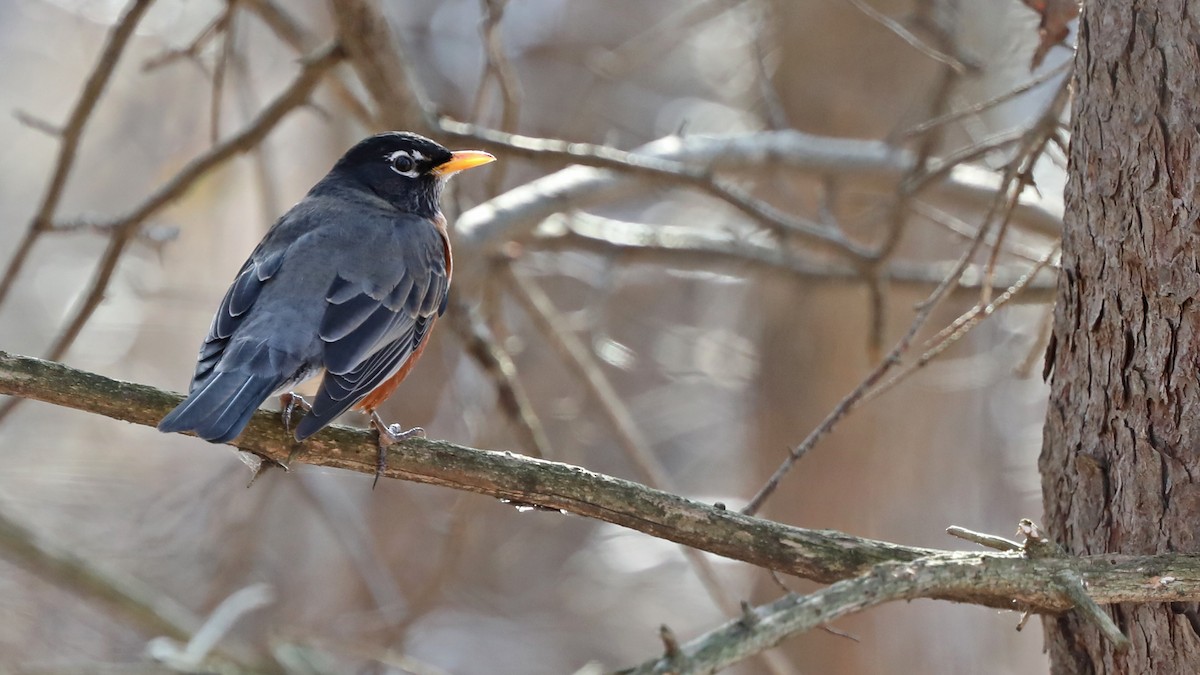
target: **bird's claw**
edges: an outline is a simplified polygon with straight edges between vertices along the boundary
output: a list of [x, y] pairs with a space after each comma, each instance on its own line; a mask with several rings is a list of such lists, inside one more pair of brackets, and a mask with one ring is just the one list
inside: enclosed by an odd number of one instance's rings
[[372, 425], [377, 431], [378, 452], [377, 456], [375, 476], [372, 489], [377, 485], [379, 479], [383, 474], [386, 468], [386, 457], [389, 446], [402, 440], [415, 437], [425, 438], [425, 430], [420, 427], [414, 427], [406, 430], [399, 424], [386, 424], [375, 411], [370, 412]]
[[307, 413], [311, 412], [312, 406], [301, 396], [292, 392], [287, 392], [280, 396], [281, 409], [280, 414], [286, 434], [292, 436], [292, 422], [297, 408], [301, 408]]
[[389, 442], [394, 443], [408, 438], [417, 437], [424, 438], [426, 434], [425, 430], [420, 427], [414, 427], [406, 430], [399, 424], [394, 423], [387, 426], [386, 430], [389, 437]]
[[[312, 406], [301, 396], [291, 391], [280, 395], [280, 414], [286, 437], [293, 438], [293, 420], [297, 408], [303, 409], [306, 414], [312, 412]], [[304, 450], [303, 445], [296, 442], [290, 452], [288, 458], [289, 465]]]

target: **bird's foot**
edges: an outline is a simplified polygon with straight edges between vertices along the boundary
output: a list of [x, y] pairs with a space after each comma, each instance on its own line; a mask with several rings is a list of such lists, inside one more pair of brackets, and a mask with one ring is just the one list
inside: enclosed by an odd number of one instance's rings
[[289, 436], [292, 434], [292, 422], [297, 408], [301, 408], [307, 413], [311, 412], [312, 406], [301, 396], [292, 392], [288, 392], [280, 395], [280, 400], [281, 408], [280, 413], [285, 431]]
[[425, 430], [420, 427], [414, 427], [406, 430], [399, 424], [386, 424], [376, 411], [370, 411], [371, 422], [377, 433], [378, 453], [377, 457], [375, 477], [372, 488], [376, 486], [386, 467], [386, 454], [389, 446], [404, 439], [415, 437], [425, 437]]
[[[293, 421], [297, 408], [303, 409], [306, 414], [312, 412], [312, 406], [301, 396], [291, 391], [280, 395], [280, 416], [287, 436], [292, 438], [293, 430]], [[296, 443], [289, 454], [288, 463], [290, 464], [303, 449], [302, 444]]]

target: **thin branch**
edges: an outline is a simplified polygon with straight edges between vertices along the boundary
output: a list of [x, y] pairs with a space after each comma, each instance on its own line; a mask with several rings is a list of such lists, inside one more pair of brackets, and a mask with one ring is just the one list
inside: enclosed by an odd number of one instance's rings
[[203, 27], [186, 47], [166, 49], [161, 53], [146, 60], [142, 66], [143, 72], [149, 72], [160, 68], [182, 58], [188, 59], [198, 63], [203, 70], [203, 65], [199, 63], [200, 54], [210, 41], [225, 29], [234, 8], [233, 2], [226, 2], [221, 12], [216, 15], [210, 22]]
[[962, 75], [977, 69], [976, 67], [963, 62], [961, 59], [936, 48], [923, 40], [902, 24], [884, 14], [863, 0], [846, 0], [861, 12], [899, 37], [919, 52], [932, 59], [949, 67], [957, 74]]
[[[327, 70], [344, 57], [337, 43], [329, 43], [306, 60], [298, 77], [249, 124], [241, 131], [191, 161], [127, 215], [99, 226], [112, 231], [112, 237], [81, 300], [69, 320], [47, 350], [46, 359], [57, 360], [65, 354], [99, 306], [115, 272], [122, 254], [135, 238], [139, 226], [157, 211], [184, 194], [195, 182], [234, 156], [252, 149], [291, 111], [305, 104]], [[12, 399], [0, 406], [0, 422], [10, 413], [20, 400]]]
[[1025, 83], [996, 96], [976, 103], [961, 109], [940, 115], [904, 130], [898, 134], [898, 138], [906, 138], [923, 133], [932, 129], [985, 111], [1015, 98], [1069, 71], [1073, 65], [1073, 61], [1067, 60], [1043, 74]]
[[[288, 45], [299, 54], [309, 53], [319, 44], [316, 37], [307, 33], [303, 25], [292, 16], [288, 14], [271, 0], [236, 0], [239, 4], [254, 12], [275, 34], [281, 41]], [[354, 94], [340, 77], [331, 77], [328, 81], [331, 92], [358, 123], [367, 128], [374, 128], [376, 124], [371, 113], [355, 93]]]
[[[485, 55], [485, 67], [477, 89], [470, 119], [480, 120], [483, 114], [488, 84], [494, 80], [501, 99], [499, 129], [512, 132], [517, 131], [520, 112], [520, 86], [516, 73], [507, 57], [501, 35], [501, 26], [508, 0], [479, 0], [484, 16], [480, 29]], [[486, 193], [492, 197], [499, 192], [510, 164], [503, 163], [488, 174]]]
[[[961, 274], [974, 256], [989, 228], [985, 226], [979, 230], [979, 235], [963, 253], [950, 271], [924, 301], [920, 303], [906, 333], [898, 340], [890, 351], [827, 415], [788, 455], [743, 509], [743, 513], [754, 514], [774, 492], [795, 463], [813, 449], [841, 420], [861, 403], [864, 398], [900, 360], [920, 330], [928, 320], [933, 310], [957, 284]], [[990, 222], [991, 215], [984, 222]]]
[[[971, 241], [977, 236], [978, 230], [961, 219], [920, 200], [914, 200], [910, 206], [913, 212], [921, 216], [930, 222], [945, 229], [966, 241]], [[1041, 257], [1043, 250], [1008, 239], [1002, 242], [997, 242], [994, 235], [986, 238], [985, 245], [993, 249], [999, 245], [1005, 253], [1031, 263], [1036, 263]]]
[[235, 14], [236, 0], [227, 0], [225, 12], [226, 18], [221, 27], [221, 47], [216, 56], [211, 83], [210, 106], [210, 142], [216, 144], [220, 137], [220, 124], [226, 77], [230, 61], [233, 60], [237, 27]]
[[370, 0], [337, 0], [328, 4], [333, 15], [337, 37], [344, 46], [354, 70], [377, 106], [377, 118], [389, 129], [418, 129], [429, 126], [428, 121], [430, 114], [420, 82], [412, 67], [413, 60], [404, 57], [402, 46], [390, 29], [386, 17], [381, 13], [377, 3]]
[[1088, 595], [1084, 579], [1076, 572], [1072, 570], [1060, 570], [1054, 577], [1082, 615], [1096, 625], [1104, 636], [1112, 642], [1114, 651], [1119, 653], [1128, 651], [1131, 645], [1130, 639], [1124, 635], [1108, 613], [1104, 611], [1098, 603]]
[[[724, 271], [737, 274], [784, 274], [808, 283], [826, 285], [860, 285], [866, 282], [859, 268], [828, 262], [811, 262], [768, 242], [761, 243], [728, 233], [683, 226], [636, 223], [582, 213], [550, 216], [538, 229], [528, 244], [529, 249], [547, 251], [584, 251], [609, 257], [621, 264], [650, 264], [674, 269], [704, 271]], [[903, 288], [926, 289], [941, 283], [950, 268], [946, 263], [921, 263], [895, 260], [880, 268], [880, 275], [886, 278], [889, 285]], [[1015, 301], [1042, 303], [1053, 300], [1057, 281], [1045, 274], [1031, 280]], [[964, 271], [955, 292], [979, 294], [985, 268], [970, 264]], [[1013, 264], [999, 268], [997, 278], [1007, 285], [1015, 284], [1027, 271], [1026, 267]]]
[[151, 636], [163, 635], [185, 641], [201, 626], [201, 620], [185, 608], [133, 579], [98, 570], [86, 559], [48, 543], [24, 526], [0, 512], [0, 556], [30, 573], [57, 587], [61, 587], [87, 599], [99, 602], [140, 631]]
[[57, 161], [39, 206], [6, 269], [0, 281], [0, 307], [4, 303], [28, 259], [35, 242], [45, 231], [49, 230], [75, 159], [83, 131], [103, 91], [111, 78], [119, 59], [142, 17], [152, 4], [154, 0], [132, 0], [121, 17], [110, 32], [95, 66], [89, 75], [66, 123], [61, 132], [61, 141]]
[[[1060, 245], [1056, 244], [1019, 279], [1005, 290], [1001, 295], [987, 305], [977, 305], [962, 315], [932, 338], [926, 342], [926, 349], [916, 360], [889, 379], [868, 392], [863, 397], [862, 402], [873, 400], [898, 384], [926, 365], [963, 337], [1015, 297], [1019, 296], [1031, 281], [1058, 255]], [[985, 278], [981, 288], [987, 289], [991, 283], [985, 270]]]
[[551, 456], [548, 438], [527, 394], [517, 375], [516, 368], [509, 353], [501, 346], [481, 319], [475, 315], [474, 310], [460, 301], [453, 303], [447, 317], [450, 324], [462, 343], [466, 353], [470, 355], [492, 380], [496, 388], [498, 402], [516, 432], [518, 442], [527, 449], [527, 454], [539, 458]]
[[[582, 340], [565, 327], [565, 322], [558, 316], [549, 297], [531, 280], [524, 278], [509, 266], [505, 271], [509, 289], [537, 329], [555, 349], [564, 363], [584, 385], [613, 429], [618, 443], [650, 487], [675, 493], [674, 482], [653, 451], [652, 446]], [[684, 548], [682, 552], [718, 608], [728, 613], [736, 613], [737, 603], [721, 583], [710, 561], [693, 548]]]
[[1002, 551], [1018, 551], [1022, 549], [1022, 545], [1020, 543], [998, 536], [978, 532], [957, 526], [951, 526], [946, 529], [947, 534], [969, 541], [973, 542], [992, 549]]
[[[962, 274], [981, 247], [992, 228], [1003, 229], [1012, 218], [1025, 184], [1026, 167], [1030, 166], [1058, 127], [1045, 121], [1053, 118], [1052, 112], [1066, 103], [1064, 88], [1022, 140], [1017, 155], [1008, 165], [1003, 177], [1001, 189], [994, 194], [991, 206], [976, 236], [962, 254], [950, 272], [926, 299], [917, 305], [915, 315], [908, 329], [891, 350], [830, 412], [788, 455], [742, 511], [748, 514], [754, 514], [778, 487], [782, 479], [797, 461], [805, 455], [847, 415], [860, 404], [871, 398], [871, 393], [893, 367], [897, 366], [918, 333], [928, 320], [934, 310], [958, 284]], [[986, 293], [990, 283], [990, 272], [986, 271], [982, 291]], [[1032, 273], [1021, 286], [1034, 276]]]
[[470, 119], [478, 119], [483, 113], [486, 85], [491, 81], [495, 80], [501, 99], [501, 118], [499, 129], [510, 132], [516, 130], [520, 109], [520, 85], [515, 72], [505, 53], [500, 30], [501, 25], [508, 0], [480, 0], [484, 17], [480, 29], [485, 51], [485, 71], [481, 77]]
[[[1038, 118], [1031, 128], [1029, 137], [1024, 140], [1022, 150], [1012, 162], [1010, 171], [1014, 172], [1019, 189], [1014, 197], [1024, 191], [1025, 187], [1035, 185], [1033, 171], [1049, 142], [1058, 132], [1060, 115], [1070, 100], [1070, 86], [1065, 82], [1060, 85], [1053, 100]], [[1002, 243], [1005, 238], [1011, 219], [1012, 208], [1008, 208], [1005, 216], [1000, 222], [995, 235], [997, 246], [993, 247], [987, 263], [987, 271], [984, 287], [981, 292], [980, 304], [986, 305], [991, 303], [991, 275], [996, 266]]]
[[609, 146], [519, 135], [460, 122], [443, 117], [438, 120], [438, 129], [446, 135], [482, 143], [486, 148], [503, 152], [507, 155], [543, 158], [589, 166], [618, 170], [624, 173], [646, 176], [679, 183], [696, 188], [724, 201], [778, 235], [793, 235], [807, 240], [812, 244], [831, 249], [844, 255], [860, 258], [867, 255], [866, 251], [839, 233], [812, 221], [788, 214], [764, 201], [753, 197], [739, 186], [713, 175], [710, 169], [664, 158], [617, 149]]
[[590, 58], [588, 64], [591, 70], [603, 77], [613, 79], [622, 77], [647, 63], [655, 61], [671, 51], [676, 50], [683, 41], [700, 33], [704, 24], [740, 6], [745, 0], [704, 0], [706, 1], [684, 3], [680, 7], [615, 47]]
[[[879, 187], [890, 192], [915, 163], [912, 154], [877, 141], [865, 141], [814, 136], [792, 130], [712, 137], [662, 138], [633, 151], [636, 155], [698, 165], [707, 171], [775, 172], [785, 169], [817, 175], [854, 178], [856, 188]], [[578, 166], [572, 166], [518, 187], [463, 213], [456, 221], [456, 254], [465, 260], [485, 261], [507, 242], [527, 240], [540, 222], [557, 213], [587, 208], [627, 198], [645, 191], [649, 182], [621, 172]], [[988, 208], [1002, 182], [993, 172], [969, 166], [956, 166], [947, 174], [937, 176], [937, 182], [924, 185], [923, 195], [949, 208]], [[1023, 196], [1013, 218], [1021, 227], [1057, 237], [1061, 230], [1061, 213], [1043, 201]], [[472, 297], [482, 284], [482, 276], [471, 271], [488, 269], [486, 263], [461, 265], [463, 272], [455, 282]]]
[[[1050, 599], [1057, 605], [1072, 606], [1100, 625], [1119, 650], [1129, 642], [1099, 605], [1106, 590], [1091, 583], [1085, 589], [1084, 574], [1069, 568], [1041, 569], [1044, 562], [1070, 560], [1063, 558], [1036, 560], [1017, 553], [967, 556], [955, 552], [910, 562], [881, 564], [861, 577], [845, 580], [806, 596], [789, 595], [770, 604], [752, 609], [750, 613], [678, 647], [676, 653], [643, 663], [637, 667], [620, 671], [620, 675], [648, 675], [666, 673], [677, 675], [709, 675], [781, 643], [787, 638], [847, 616], [889, 602], [927, 598], [951, 599], [962, 602], [976, 602], [985, 596], [1009, 598], [1009, 610], [1028, 604], [1036, 606]], [[1153, 572], [1145, 571], [1149, 583], [1154, 584]]]
[[755, 8], [757, 12], [755, 34], [751, 40], [753, 53], [751, 59], [755, 68], [755, 77], [758, 87], [759, 97], [764, 109], [764, 120], [768, 129], [779, 130], [790, 128], [787, 111], [769, 70], [768, 63], [769, 51], [764, 44], [769, 32], [771, 42], [777, 46], [779, 39], [778, 31], [771, 27], [781, 27], [785, 24], [776, 17], [776, 9], [769, 0], [761, 0]]

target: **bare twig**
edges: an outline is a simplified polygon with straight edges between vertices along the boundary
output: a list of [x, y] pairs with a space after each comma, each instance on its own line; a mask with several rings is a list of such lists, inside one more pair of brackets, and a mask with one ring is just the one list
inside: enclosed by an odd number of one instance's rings
[[978, 236], [960, 257], [950, 272], [922, 303], [918, 305], [915, 315], [907, 331], [895, 344], [891, 350], [827, 415], [808, 435], [803, 441], [792, 449], [784, 460], [763, 486], [751, 499], [742, 512], [753, 515], [777, 488], [780, 482], [796, 462], [805, 455], [851, 411], [855, 408], [876, 384], [900, 361], [900, 357], [906, 352], [916, 335], [927, 321], [933, 310], [957, 284], [960, 276], [976, 252], [989, 228], [982, 227]]
[[511, 155], [537, 157], [602, 168], [617, 169], [624, 173], [649, 176], [692, 186], [726, 202], [777, 234], [803, 238], [811, 243], [853, 257], [865, 257], [867, 252], [841, 234], [812, 221], [788, 214], [762, 200], [753, 197], [739, 186], [715, 176], [706, 167], [696, 167], [674, 160], [621, 150], [607, 146], [517, 135], [464, 123], [442, 117], [438, 123], [439, 129], [448, 136], [470, 139], [490, 148]]
[[501, 130], [512, 132], [516, 130], [520, 111], [520, 86], [515, 72], [505, 53], [500, 31], [507, 0], [480, 0], [484, 16], [480, 29], [485, 49], [485, 71], [481, 77], [470, 119], [479, 119], [483, 113], [486, 86], [494, 79], [501, 98], [501, 120], [499, 126]]
[[220, 123], [226, 76], [229, 64], [234, 55], [234, 50], [236, 34], [236, 17], [235, 12], [236, 0], [227, 0], [225, 12], [227, 17], [221, 28], [221, 47], [216, 57], [212, 75], [210, 101], [210, 142], [216, 144], [220, 137]]
[[176, 48], [168, 49], [144, 62], [141, 69], [145, 72], [153, 71], [183, 58], [198, 62], [201, 53], [210, 41], [225, 30], [233, 11], [234, 2], [226, 2], [220, 13], [201, 29], [188, 45], [182, 48]]
[[770, 51], [764, 43], [769, 40], [773, 44], [778, 42], [779, 36], [771, 27], [783, 25], [775, 16], [775, 8], [770, 1], [762, 0], [755, 9], [758, 13], [755, 38], [751, 41], [753, 49], [752, 60], [755, 66], [755, 74], [758, 85], [759, 94], [764, 110], [764, 118], [769, 129], [780, 130], [790, 128], [790, 124], [786, 109], [773, 80], [768, 64]]
[[110, 32], [100, 55], [86, 81], [67, 121], [61, 131], [61, 141], [55, 167], [37, 210], [0, 279], [0, 307], [4, 303], [28, 259], [34, 245], [39, 237], [52, 227], [52, 222], [72, 168], [83, 131], [123, 52], [141, 19], [154, 0], [132, 0]]
[[1126, 652], [1131, 646], [1129, 638], [1123, 634], [1110, 615], [1102, 609], [1096, 601], [1088, 595], [1083, 578], [1076, 572], [1072, 570], [1060, 570], [1055, 576], [1061, 588], [1074, 604], [1079, 612], [1098, 627], [1103, 635], [1112, 642], [1114, 651], [1119, 652]]
[[784, 639], [846, 616], [890, 601], [952, 596], [963, 597], [979, 593], [1008, 598], [1008, 609], [1015, 609], [1035, 597], [1053, 596], [1056, 602], [1074, 607], [1099, 625], [1118, 651], [1128, 647], [1128, 640], [1099, 605], [1096, 589], [1089, 595], [1079, 572], [1069, 568], [1057, 569], [1043, 576], [1027, 575], [1028, 570], [1050, 560], [1063, 561], [1067, 558], [1052, 558], [1037, 562], [1018, 553], [1003, 554], [981, 554], [976, 558], [966, 558], [961, 554], [937, 555], [917, 561], [879, 565], [868, 574], [839, 582], [807, 596], [790, 595], [767, 605], [752, 609], [755, 620], [737, 619], [677, 648], [674, 652], [631, 669], [620, 671], [620, 675], [648, 675], [668, 672], [678, 675], [712, 674], [776, 645]]
[[[318, 39], [313, 35], [309, 35], [300, 23], [271, 0], [236, 0], [240, 5], [255, 13], [275, 34], [278, 38], [300, 54], [309, 53], [319, 45]], [[362, 125], [367, 128], [373, 128], [377, 126], [371, 113], [359, 98], [347, 86], [341, 78], [335, 76], [328, 79], [331, 92], [345, 109]]]
[[203, 624], [184, 645], [171, 638], [158, 636], [146, 645], [145, 652], [149, 657], [173, 670], [181, 672], [196, 672], [219, 671], [224, 669], [210, 662], [212, 652], [243, 616], [273, 602], [275, 598], [273, 590], [266, 583], [257, 583], [240, 589], [223, 600]]
[[[1032, 126], [1029, 134], [1023, 142], [1022, 152], [1012, 161], [1009, 171], [1014, 174], [1019, 188], [1014, 198], [1027, 186], [1034, 184], [1033, 172], [1049, 141], [1056, 136], [1059, 126], [1059, 117], [1069, 101], [1070, 93], [1069, 83], [1064, 81], [1060, 86], [1054, 98]], [[996, 236], [997, 246], [993, 247], [987, 263], [987, 273], [981, 295], [980, 303], [986, 305], [991, 302], [991, 287], [990, 278], [996, 264], [1000, 250], [999, 244], [1003, 242], [1011, 219], [1011, 206], [1006, 212], [997, 229]]]
[[100, 571], [85, 559], [45, 542], [33, 532], [0, 512], [0, 556], [53, 585], [64, 588], [84, 598], [100, 602], [139, 630], [151, 635], [165, 635], [181, 640], [187, 640], [201, 624], [201, 620], [185, 608], [134, 579], [124, 578], [110, 572]]
[[500, 407], [506, 414], [516, 433], [518, 442], [534, 457], [550, 457], [550, 446], [543, 427], [517, 375], [515, 366], [509, 353], [500, 345], [480, 318], [476, 316], [473, 309], [460, 301], [452, 304], [448, 317], [451, 326], [462, 342], [466, 353], [470, 355], [492, 380], [497, 391], [497, 396]]
[[[556, 350], [567, 367], [573, 371], [599, 405], [600, 411], [613, 428], [617, 442], [650, 487], [674, 493], [673, 480], [653, 452], [650, 441], [644, 435], [631, 414], [582, 341], [565, 327], [565, 323], [557, 314], [549, 297], [532, 281], [524, 278], [509, 267], [506, 274], [509, 289], [539, 331]], [[684, 548], [683, 552], [702, 583], [719, 608], [728, 613], [736, 612], [737, 603], [720, 582], [710, 562], [692, 548]]]
[[[708, 171], [777, 171], [788, 169], [817, 175], [853, 178], [857, 187], [879, 187], [889, 190], [915, 165], [913, 155], [880, 142], [819, 137], [791, 130], [715, 137], [664, 138], [637, 149], [635, 153], [701, 166]], [[635, 195], [647, 189], [647, 184], [621, 172], [574, 166], [523, 185], [463, 213], [456, 221], [456, 254], [466, 260], [485, 261], [507, 242], [527, 240], [540, 222], [555, 213], [591, 207]], [[988, 208], [1003, 181], [988, 170], [959, 165], [924, 186], [921, 194], [949, 208]], [[1035, 199], [1023, 198], [1013, 217], [1024, 228], [1056, 237], [1061, 230], [1061, 213]], [[487, 269], [487, 264], [463, 265], [465, 273], [455, 278], [458, 285], [473, 296], [482, 279], [470, 271]]]
[[1002, 537], [974, 531], [958, 526], [951, 526], [946, 529], [947, 533], [953, 536], [982, 545], [986, 547], [1001, 551], [1018, 551], [1022, 549], [1022, 545], [1016, 542]]
[[418, 129], [426, 127], [430, 113], [419, 81], [412, 69], [412, 60], [404, 57], [402, 47], [376, 3], [371, 0], [338, 0], [329, 4], [335, 22], [337, 36], [345, 48], [351, 63], [367, 91], [376, 102], [378, 119], [389, 129]]
[[[915, 200], [909, 205], [913, 212], [967, 241], [973, 240], [978, 232], [977, 228], [970, 225], [959, 218], [920, 200]], [[1041, 258], [1043, 251], [1037, 248], [1007, 239], [1003, 242], [997, 242], [994, 235], [986, 238], [985, 245], [989, 247], [995, 247], [1000, 246], [1004, 252], [1027, 262], [1035, 263]]]
[[982, 112], [1006, 102], [1042, 85], [1067, 72], [1073, 65], [1073, 61], [1067, 60], [1043, 74], [1025, 83], [996, 96], [955, 111], [936, 116], [926, 121], [904, 130], [898, 134], [898, 138], [906, 138], [923, 133], [932, 129]]
[[611, 79], [621, 77], [677, 48], [682, 41], [695, 34], [706, 23], [741, 5], [746, 0], [707, 0], [700, 2], [685, 3], [662, 19], [626, 40], [613, 49], [589, 59], [589, 67], [600, 76]]
[[967, 64], [960, 58], [945, 52], [931, 45], [916, 35], [901, 23], [889, 17], [873, 7], [864, 0], [846, 0], [861, 12], [899, 37], [919, 52], [930, 58], [951, 68], [956, 73], [961, 75], [977, 69], [975, 66]]
[[[586, 251], [609, 257], [622, 264], [652, 264], [674, 269], [708, 271], [719, 270], [737, 274], [785, 274], [812, 284], [833, 285], [859, 285], [866, 282], [859, 268], [827, 262], [812, 262], [768, 242], [758, 242], [724, 232], [682, 226], [636, 223], [582, 213], [569, 215], [555, 215], [546, 220], [528, 243], [529, 249], [550, 251]], [[918, 263], [895, 260], [882, 267], [880, 273], [892, 287], [924, 289], [935, 286], [943, 280], [950, 267], [945, 263]], [[1055, 279], [1042, 275], [1030, 281], [1015, 301], [1039, 303], [1054, 299]], [[955, 292], [979, 293], [985, 268], [970, 264], [964, 270]], [[1008, 285], [1016, 283], [1028, 269], [1014, 264], [1001, 267], [999, 277]]]
[[[863, 402], [875, 399], [926, 365], [980, 324], [984, 320], [1021, 293], [1058, 254], [1059, 247], [1056, 243], [1034, 266], [993, 301], [983, 306], [977, 305], [950, 324], [927, 342], [928, 347], [916, 360], [892, 377], [864, 395]], [[984, 289], [992, 282], [985, 277]]]
[[[943, 301], [958, 283], [962, 273], [976, 254], [993, 227], [1001, 227], [1010, 220], [1025, 183], [1023, 179], [1025, 167], [1030, 166], [1056, 128], [1044, 121], [1053, 117], [1050, 113], [1066, 103], [1062, 91], [1037, 123], [1032, 126], [1021, 142], [1021, 150], [1015, 160], [1010, 162], [1003, 178], [1002, 189], [994, 194], [992, 205], [976, 235], [942, 283], [918, 306], [909, 328], [884, 359], [880, 361], [854, 389], [846, 395], [810, 434], [793, 449], [742, 511], [749, 514], [755, 513], [776, 489], [782, 479], [797, 461], [811, 450], [848, 413], [869, 398], [873, 390], [908, 350], [914, 338], [928, 320], [934, 308]], [[985, 271], [984, 293], [990, 283]], [[1021, 286], [1034, 276], [1030, 274]], [[1009, 296], [1020, 291], [1019, 286]]]
[[[520, 88], [518, 78], [505, 53], [500, 27], [508, 0], [480, 0], [484, 17], [480, 30], [486, 55], [484, 72], [480, 79], [470, 119], [480, 120], [483, 114], [486, 90], [489, 83], [494, 81], [500, 95], [501, 105], [500, 130], [512, 132], [517, 130], [520, 111]], [[487, 194], [494, 195], [498, 193], [506, 175], [508, 164], [504, 163], [490, 172], [487, 179]]]

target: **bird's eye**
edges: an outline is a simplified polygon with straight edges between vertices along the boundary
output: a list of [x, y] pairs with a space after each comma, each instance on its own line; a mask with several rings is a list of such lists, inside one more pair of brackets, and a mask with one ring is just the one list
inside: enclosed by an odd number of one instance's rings
[[391, 159], [391, 166], [394, 171], [401, 174], [412, 174], [416, 166], [415, 160], [407, 154], [402, 152], [397, 152]]

